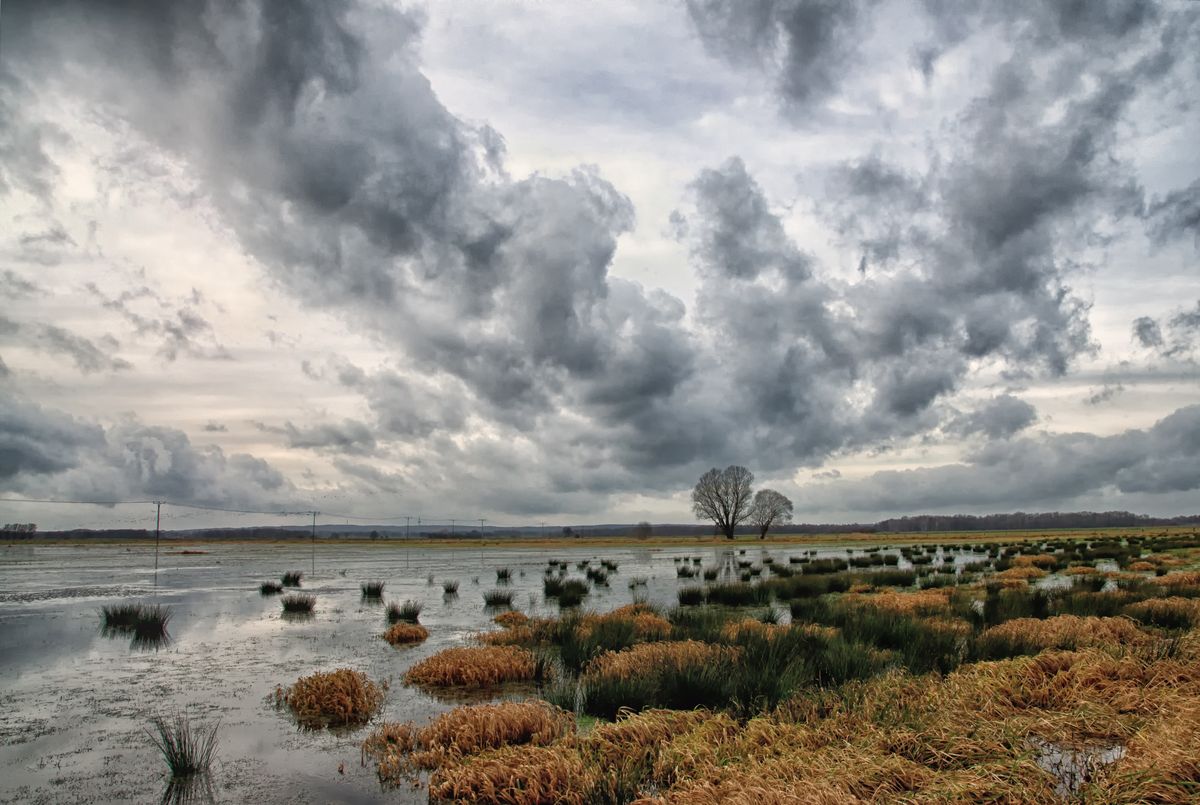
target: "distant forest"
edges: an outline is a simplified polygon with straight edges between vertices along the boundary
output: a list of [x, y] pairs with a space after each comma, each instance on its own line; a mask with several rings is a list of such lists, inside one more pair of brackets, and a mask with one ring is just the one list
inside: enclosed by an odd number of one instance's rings
[[[771, 534], [904, 533], [1024, 530], [1200, 525], [1200, 514], [1164, 518], [1119, 511], [1085, 512], [1008, 513], [984, 515], [920, 515], [891, 518], [873, 523], [807, 524], [788, 524], [773, 529]], [[588, 525], [544, 528], [533, 526], [488, 528], [482, 533], [477, 529], [421, 526], [408, 529], [409, 538], [469, 539], [549, 536], [570, 537], [633, 536], [644, 537], [654, 535], [691, 536], [712, 535], [712, 524], [641, 524]], [[311, 530], [287, 526], [273, 527], [220, 528], [162, 531], [164, 537], [198, 539], [296, 539], [310, 537]], [[152, 539], [155, 531], [140, 529], [81, 529], [50, 531], [5, 528], [0, 538], [11, 541], [38, 538]], [[320, 524], [315, 528], [320, 537], [390, 539], [405, 538], [405, 526]], [[740, 527], [737, 533], [748, 535], [754, 533], [751, 527]]]

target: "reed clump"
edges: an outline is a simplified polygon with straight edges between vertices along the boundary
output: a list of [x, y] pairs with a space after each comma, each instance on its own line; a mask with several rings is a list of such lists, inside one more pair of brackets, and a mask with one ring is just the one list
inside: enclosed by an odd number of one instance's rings
[[1172, 596], [1165, 598], [1153, 598], [1130, 604], [1122, 610], [1123, 614], [1145, 625], [1154, 626], [1169, 629], [1187, 629], [1200, 627], [1200, 599]]
[[179, 779], [206, 772], [210, 767], [217, 745], [217, 731], [219, 723], [206, 728], [193, 725], [185, 715], [177, 715], [171, 720], [156, 716], [151, 722], [154, 731], [145, 730], [153, 743], [160, 752], [169, 768], [173, 778]]
[[265, 581], [260, 584], [260, 594], [264, 596], [272, 595], [281, 593], [283, 589], [283, 585], [279, 583], [270, 581]]
[[360, 585], [362, 598], [368, 600], [378, 600], [382, 598], [385, 583], [382, 581], [367, 581]]
[[312, 729], [352, 727], [367, 723], [381, 705], [384, 695], [382, 689], [360, 672], [344, 668], [329, 672], [318, 672], [300, 679], [287, 689], [276, 688], [276, 702], [287, 706], [301, 725]]
[[383, 635], [383, 639], [393, 646], [414, 644], [422, 642], [428, 638], [429, 632], [421, 625], [403, 622], [399, 622], [389, 627]]
[[315, 611], [316, 597], [309, 594], [289, 594], [280, 599], [283, 612], [295, 615], [306, 615], [311, 614]]
[[1060, 615], [1046, 619], [1017, 618], [989, 628], [977, 636], [975, 643], [975, 652], [980, 659], [996, 659], [1028, 654], [1036, 654], [1047, 649], [1076, 649], [1093, 647], [1118, 649], [1145, 645], [1153, 639], [1140, 629], [1131, 619], [1087, 616]]
[[303, 573], [299, 571], [289, 571], [284, 573], [281, 579], [282, 586], [287, 587], [297, 587], [301, 586], [301, 582], [303, 575]]
[[406, 674], [404, 680], [408, 684], [430, 687], [452, 687], [457, 686], [488, 687], [504, 683], [533, 681], [549, 674], [546, 665], [531, 651], [515, 646], [484, 646], [480, 647], [459, 647], [446, 649], [414, 665]]
[[388, 604], [385, 613], [388, 623], [393, 624], [401, 622], [415, 624], [419, 622], [419, 617], [423, 607], [422, 603], [412, 600], [405, 600], [401, 605], [394, 602]]

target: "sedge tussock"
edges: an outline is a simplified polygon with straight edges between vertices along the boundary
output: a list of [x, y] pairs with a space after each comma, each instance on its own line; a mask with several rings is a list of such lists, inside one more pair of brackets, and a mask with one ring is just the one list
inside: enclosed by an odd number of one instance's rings
[[575, 722], [572, 714], [537, 700], [458, 707], [442, 715], [421, 729], [410, 723], [380, 725], [362, 744], [364, 758], [369, 756], [377, 760], [377, 772], [382, 782], [398, 785], [410, 778], [416, 769], [442, 769], [460, 763], [464, 757], [491, 750], [520, 745], [544, 746], [575, 733]]
[[1196, 802], [1200, 795], [1200, 700], [1193, 699], [1188, 704], [1137, 735], [1128, 743], [1124, 756], [1111, 766], [1100, 770], [1095, 783], [1084, 791], [1085, 801], [1113, 805], [1132, 802], [1150, 802], [1177, 805]]
[[998, 658], [1020, 654], [1035, 654], [1046, 649], [1072, 649], [1094, 647], [1122, 648], [1128, 646], [1143, 645], [1153, 639], [1128, 618], [1109, 618], [1089, 616], [1061, 615], [1045, 619], [1029, 618], [1012, 619], [986, 630], [977, 637], [977, 650], [983, 658]]
[[1186, 598], [1177, 595], [1165, 598], [1153, 598], [1131, 604], [1123, 608], [1123, 614], [1141, 623], [1169, 628], [1186, 628], [1200, 626], [1200, 599]]
[[732, 661], [737, 655], [736, 649], [690, 640], [685, 641], [644, 643], [618, 652], [606, 652], [590, 662], [581, 677], [585, 684], [602, 679], [628, 679], [653, 673], [664, 668], [680, 669], [686, 666], [715, 666]]
[[461, 647], [446, 649], [414, 665], [406, 674], [404, 679], [406, 684], [433, 687], [471, 686], [476, 687], [485, 687], [508, 682], [531, 681], [538, 675], [539, 667], [536, 657], [530, 651], [514, 646], [485, 646], [481, 647]]
[[288, 689], [276, 688], [276, 701], [287, 706], [302, 725], [311, 728], [354, 726], [367, 723], [383, 702], [383, 691], [363, 673], [349, 669], [339, 669], [332, 672], [320, 672], [301, 678]]
[[948, 608], [949, 602], [955, 591], [953, 587], [942, 587], [903, 592], [887, 590], [865, 595], [846, 595], [843, 600], [850, 602], [873, 606], [877, 608], [905, 615], [922, 615], [942, 613]]
[[1155, 578], [1154, 581], [1162, 586], [1173, 587], [1200, 587], [1200, 571], [1174, 571]]
[[383, 634], [383, 639], [392, 645], [402, 645], [420, 643], [428, 638], [428, 632], [422, 625], [401, 622], [393, 625]]
[[1037, 567], [1029, 566], [1014, 565], [1014, 566], [994, 574], [993, 578], [1003, 580], [1026, 580], [1042, 578], [1048, 575], [1047, 571]]
[[1062, 572], [1067, 576], [1087, 575], [1096, 575], [1100, 573], [1098, 569], [1092, 566], [1087, 565], [1071, 566]]
[[840, 630], [835, 627], [812, 623], [770, 624], [752, 619], [728, 622], [720, 629], [720, 637], [722, 641], [735, 644], [748, 638], [755, 637], [771, 640], [784, 636], [799, 634], [825, 640], [832, 640], [840, 635]]
[[1038, 567], [1044, 569], [1051, 569], [1055, 567], [1057, 563], [1057, 559], [1053, 556], [1048, 554], [1038, 554], [1036, 555], [1019, 555], [1012, 558], [1012, 565], [1018, 567]]
[[1130, 571], [1137, 572], [1152, 572], [1157, 569], [1158, 565], [1149, 561], [1140, 560], [1132, 563], [1126, 568]]
[[438, 769], [429, 780], [429, 796], [431, 801], [494, 803], [498, 805], [583, 805], [590, 801], [594, 784], [591, 773], [578, 753], [566, 747], [515, 746], [500, 749], [471, 759], [468, 763], [448, 765]]
[[510, 628], [527, 624], [530, 620], [528, 616], [517, 610], [508, 610], [497, 615], [493, 618], [493, 622], [505, 628]]

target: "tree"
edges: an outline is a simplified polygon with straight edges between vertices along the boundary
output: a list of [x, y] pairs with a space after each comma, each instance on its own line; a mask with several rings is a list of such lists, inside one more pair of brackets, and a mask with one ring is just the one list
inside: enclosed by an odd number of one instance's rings
[[722, 470], [713, 467], [699, 479], [692, 492], [693, 510], [698, 518], [711, 520], [727, 539], [734, 540], [735, 528], [749, 518], [751, 511], [751, 487], [754, 475], [743, 466], [732, 465]]
[[773, 524], [778, 523], [783, 524], [791, 521], [793, 513], [793, 504], [786, 496], [772, 489], [762, 489], [755, 494], [751, 508], [750, 520], [759, 529], [760, 539], [765, 539], [767, 533]]
[[643, 540], [651, 536], [653, 532], [653, 526], [647, 521], [640, 521], [634, 528], [632, 534], [636, 539]]

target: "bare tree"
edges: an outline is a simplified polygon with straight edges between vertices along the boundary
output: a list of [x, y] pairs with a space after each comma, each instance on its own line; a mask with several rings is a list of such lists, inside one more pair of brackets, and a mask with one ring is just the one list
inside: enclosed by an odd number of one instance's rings
[[757, 492], [754, 497], [750, 513], [750, 520], [759, 529], [760, 539], [765, 539], [767, 533], [773, 524], [781, 524], [790, 522], [793, 514], [793, 504], [786, 496], [772, 489], [764, 489]]
[[743, 466], [732, 465], [722, 470], [713, 467], [699, 479], [692, 492], [693, 510], [698, 518], [711, 520], [728, 539], [732, 540], [737, 526], [749, 518], [751, 510], [751, 487], [754, 475]]
[[652, 535], [653, 529], [652, 525], [647, 521], [640, 521], [634, 528], [632, 534], [637, 539], [642, 540], [646, 539]]

